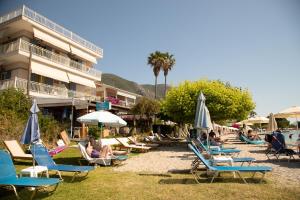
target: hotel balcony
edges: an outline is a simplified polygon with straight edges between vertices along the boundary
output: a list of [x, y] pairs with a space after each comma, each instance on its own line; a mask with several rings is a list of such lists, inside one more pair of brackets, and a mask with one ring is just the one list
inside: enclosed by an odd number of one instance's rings
[[31, 20], [36, 23], [55, 32], [56, 33], [86, 48], [95, 53], [101, 57], [103, 57], [103, 50], [92, 43], [82, 38], [76, 34], [55, 23], [54, 22], [39, 14], [25, 6], [22, 6], [22, 8], [17, 9], [5, 15], [0, 17], [0, 24], [2, 24], [11, 20], [15, 19], [19, 17], [24, 17]]
[[130, 102], [118, 99], [119, 98], [110, 97], [108, 97], [104, 100], [111, 102], [111, 103], [113, 106], [117, 106], [126, 108], [130, 108], [134, 106], [135, 104], [132, 102]]
[[[27, 53], [26, 56], [29, 57], [30, 55], [30, 49], [33, 55], [47, 60], [48, 61], [61, 65], [70, 69], [71, 70], [83, 73], [93, 77], [97, 80], [101, 79], [101, 71], [99, 71], [93, 68], [87, 66], [81, 63], [74, 61], [69, 58], [40, 47], [36, 45], [30, 43], [24, 40], [20, 39], [10, 43], [1, 45], [0, 48], [0, 57], [1, 59], [1, 54], [6, 56], [2, 58], [8, 60], [9, 56], [7, 55], [12, 55], [15, 51], [15, 53], [22, 52]], [[17, 59], [14, 57], [12, 57], [13, 61]]]
[[[86, 100], [98, 101], [99, 99], [95, 95], [87, 93], [69, 90], [65, 88], [57, 87], [50, 85], [45, 84], [31, 81], [30, 84], [30, 95], [39, 97], [60, 98], [76, 98]], [[0, 90], [8, 89], [9, 88], [17, 88], [22, 90], [27, 93], [27, 80], [15, 77], [17, 78], [13, 79], [9, 79], [0, 81]]]

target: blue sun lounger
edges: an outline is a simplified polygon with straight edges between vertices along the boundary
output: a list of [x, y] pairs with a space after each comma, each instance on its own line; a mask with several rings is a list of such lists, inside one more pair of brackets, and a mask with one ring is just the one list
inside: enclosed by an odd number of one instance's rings
[[20, 198], [17, 192], [17, 188], [15, 187], [27, 187], [34, 188], [34, 190], [31, 196], [31, 200], [33, 198], [36, 193], [38, 189], [43, 188], [50, 186], [55, 185], [53, 192], [55, 191], [60, 181], [59, 179], [55, 178], [39, 178], [21, 177], [19, 178], [16, 173], [12, 160], [10, 156], [6, 151], [0, 150], [0, 185], [7, 186], [11, 186], [13, 189], [15, 194], [18, 199]]
[[199, 146], [205, 151], [212, 155], [217, 155], [221, 154], [225, 155], [232, 154], [236, 154], [240, 153], [241, 150], [235, 149], [219, 149], [221, 150], [215, 149], [210, 149], [206, 146], [198, 139], [197, 138], [197, 142], [201, 145]]
[[[248, 163], [248, 166], [252, 164], [251, 163], [255, 161], [255, 158], [249, 157], [232, 157], [232, 161], [235, 163], [241, 163], [241, 167], [242, 165], [243, 167], [244, 163]], [[198, 149], [194, 142], [191, 142], [191, 144], [195, 149], [198, 153], [201, 153]], [[194, 160], [192, 166], [194, 163], [198, 163], [198, 164], [194, 166], [197, 167], [198, 167], [200, 163], [199, 164], [200, 160], [197, 158]], [[210, 162], [210, 160], [207, 160], [206, 158], [206, 160]]]
[[[213, 166], [203, 157], [204, 156], [190, 144], [188, 144], [189, 148], [193, 151], [197, 158], [204, 164], [206, 168], [214, 174], [211, 180], [211, 184], [217, 176], [222, 172], [234, 172], [238, 174], [240, 178], [245, 182], [243, 183], [247, 183], [245, 179], [241, 176], [241, 172], [249, 172], [253, 173], [252, 178], [254, 177], [256, 173], [261, 173], [263, 174], [260, 180], [260, 182], [262, 181], [264, 177], [266, 172], [268, 172], [272, 171], [272, 168], [271, 167], [263, 166]], [[200, 178], [196, 171], [192, 171], [192, 173], [195, 177], [196, 181], [199, 183], [198, 179]]]
[[241, 135], [240, 136], [240, 140], [248, 144], [253, 144], [260, 145], [258, 144], [263, 144], [266, 142], [263, 140], [251, 140], [246, 137], [247, 136]]
[[32, 146], [31, 151], [34, 156], [34, 158], [40, 166], [47, 166], [48, 170], [52, 170], [56, 171], [61, 179], [62, 179], [61, 172], [60, 174], [61, 171], [68, 172], [74, 172], [74, 174], [71, 181], [72, 182], [78, 174], [82, 173], [86, 173], [85, 177], [86, 176], [87, 176], [90, 171], [96, 168], [92, 166], [82, 166], [70, 165], [56, 164], [52, 158], [49, 154], [46, 148], [41, 144], [35, 144], [33, 145]]

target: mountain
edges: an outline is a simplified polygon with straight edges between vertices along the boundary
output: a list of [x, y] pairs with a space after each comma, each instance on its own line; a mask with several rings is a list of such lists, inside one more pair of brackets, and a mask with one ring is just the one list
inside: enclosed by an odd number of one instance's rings
[[[121, 89], [127, 91], [144, 96], [148, 97], [149, 98], [154, 98], [155, 94], [155, 86], [150, 84], [143, 84], [141, 85], [135, 82], [127, 80], [123, 78], [116, 75], [107, 73], [103, 73], [102, 76], [102, 82], [105, 84]], [[164, 96], [164, 84], [158, 84], [157, 87], [157, 94], [158, 98], [163, 98]], [[167, 86], [167, 89], [171, 88], [169, 87], [171, 86]]]

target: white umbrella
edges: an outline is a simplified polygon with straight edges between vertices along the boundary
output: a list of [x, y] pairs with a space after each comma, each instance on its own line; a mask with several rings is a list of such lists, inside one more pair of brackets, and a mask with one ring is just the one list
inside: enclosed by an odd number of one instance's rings
[[78, 122], [89, 124], [98, 125], [99, 122], [107, 126], [116, 127], [120, 127], [128, 125], [126, 124], [128, 123], [118, 116], [111, 113], [110, 112], [101, 110], [102, 111], [96, 111], [82, 116], [78, 118], [77, 119]]
[[277, 118], [296, 118], [297, 124], [297, 130], [298, 128], [298, 118], [300, 118], [300, 106], [293, 106], [291, 107], [286, 109], [275, 114], [274, 117]]
[[269, 119], [265, 117], [259, 116], [255, 117], [252, 117], [247, 119], [246, 122], [246, 123], [259, 124], [265, 123], [269, 123]]
[[246, 123], [259, 124], [260, 126], [260, 130], [261, 128], [261, 124], [264, 123], [269, 123], [269, 119], [265, 117], [259, 116], [255, 116], [257, 117], [252, 117], [247, 119], [246, 122]]
[[197, 129], [198, 133], [200, 129], [204, 129], [207, 130], [207, 145], [209, 145], [209, 141], [208, 143], [209, 138], [208, 133], [209, 129], [212, 130], [213, 128], [211, 120], [209, 111], [206, 106], [205, 103], [205, 98], [202, 92], [201, 92], [198, 98], [196, 110], [196, 114], [195, 118], [194, 127]]
[[274, 131], [278, 129], [276, 120], [275, 119], [273, 113], [270, 113], [269, 119], [269, 123], [267, 129], [267, 131], [271, 131], [270, 132]]

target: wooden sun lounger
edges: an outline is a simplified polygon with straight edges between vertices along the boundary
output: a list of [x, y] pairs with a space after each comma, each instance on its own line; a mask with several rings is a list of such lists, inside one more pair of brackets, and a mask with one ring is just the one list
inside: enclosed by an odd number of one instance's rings
[[151, 147], [144, 146], [140, 146], [136, 145], [128, 144], [129, 139], [127, 138], [116, 138], [122, 145], [125, 148], [132, 150], [141, 152], [145, 152], [151, 149]]
[[4, 141], [4, 143], [11, 155], [13, 159], [22, 159], [31, 160], [33, 159], [32, 154], [26, 154], [20, 145], [16, 140], [8, 140]]

